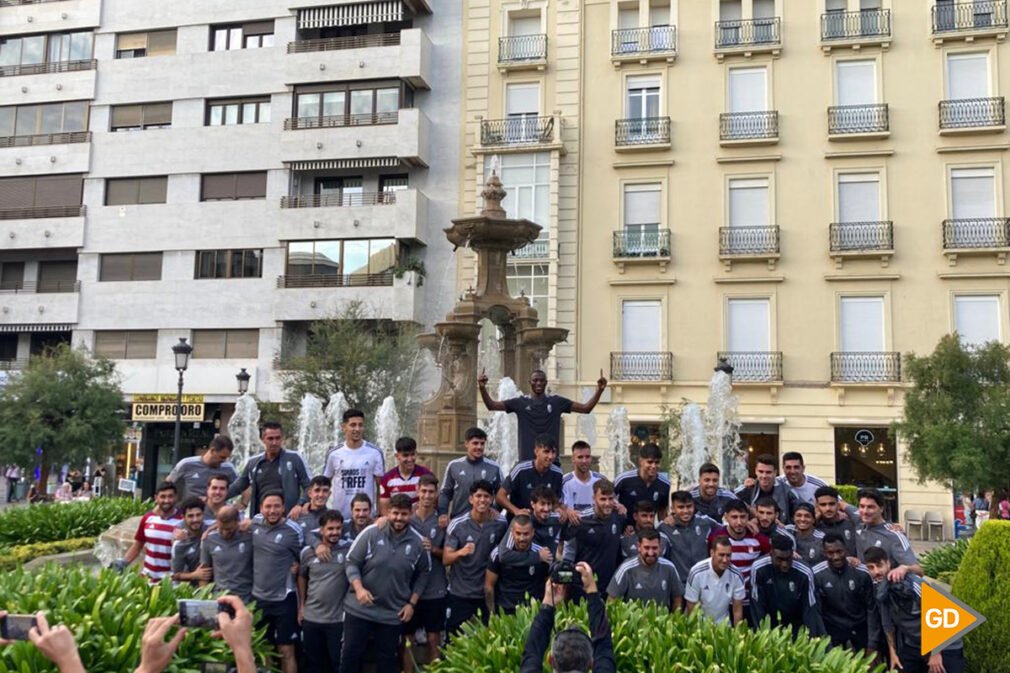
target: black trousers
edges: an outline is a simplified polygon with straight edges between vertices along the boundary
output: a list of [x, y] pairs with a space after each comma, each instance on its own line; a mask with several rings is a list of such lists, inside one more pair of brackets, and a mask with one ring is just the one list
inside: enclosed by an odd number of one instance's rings
[[[904, 646], [898, 651], [903, 669], [902, 673], [929, 673], [928, 656], [922, 657], [918, 648]], [[944, 650], [942, 654], [945, 673], [966, 673], [966, 664], [962, 648], [951, 650]]]
[[862, 652], [866, 650], [868, 643], [868, 635], [866, 626], [849, 629], [839, 626], [825, 624], [826, 631], [830, 638], [832, 647], [850, 647], [853, 651]]
[[359, 618], [345, 613], [340, 669], [342, 673], [362, 673], [365, 655], [371, 640], [376, 659], [375, 673], [400, 673], [399, 647], [402, 628], [400, 623], [388, 625]]
[[475, 615], [479, 614], [482, 622], [487, 625], [488, 617], [487, 608], [484, 598], [464, 598], [448, 594], [448, 609], [446, 629], [447, 633], [450, 637], [458, 632], [461, 626]]
[[340, 673], [340, 664], [343, 628], [343, 622], [325, 624], [315, 623], [305, 620], [302, 625], [303, 645], [306, 666], [308, 673]]

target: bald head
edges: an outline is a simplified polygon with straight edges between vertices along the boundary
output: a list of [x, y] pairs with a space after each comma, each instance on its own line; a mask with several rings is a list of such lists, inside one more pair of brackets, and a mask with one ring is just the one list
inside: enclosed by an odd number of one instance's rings
[[221, 535], [226, 539], [230, 539], [238, 532], [239, 512], [234, 506], [226, 505], [221, 507], [218, 511], [216, 519], [218, 524], [218, 529]]

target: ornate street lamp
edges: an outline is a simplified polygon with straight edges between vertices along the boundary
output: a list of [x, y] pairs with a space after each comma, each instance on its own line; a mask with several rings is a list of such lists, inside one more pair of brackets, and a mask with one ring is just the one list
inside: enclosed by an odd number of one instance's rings
[[187, 369], [190, 356], [193, 350], [192, 344], [187, 343], [187, 338], [180, 338], [179, 342], [172, 347], [175, 359], [175, 367], [179, 373], [176, 412], [174, 440], [172, 454], [172, 463], [173, 467], [177, 463], [178, 459], [181, 431], [181, 414], [182, 398], [184, 382], [184, 373]]
[[236, 376], [238, 384], [238, 391], [240, 396], [246, 394], [248, 391], [251, 375], [247, 372], [246, 368], [241, 368], [240, 372]]

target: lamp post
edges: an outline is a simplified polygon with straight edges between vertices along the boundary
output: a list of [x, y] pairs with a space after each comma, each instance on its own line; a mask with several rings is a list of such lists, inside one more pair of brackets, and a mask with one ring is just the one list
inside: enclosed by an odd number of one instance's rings
[[252, 376], [247, 372], [246, 368], [241, 368], [240, 372], [236, 376], [238, 387], [239, 396], [246, 394], [248, 392], [249, 382]]
[[181, 413], [182, 397], [184, 382], [184, 373], [188, 366], [188, 362], [193, 349], [192, 345], [188, 343], [186, 338], [180, 338], [179, 342], [172, 347], [175, 359], [175, 367], [179, 373], [176, 412], [174, 440], [172, 454], [172, 463], [173, 467], [178, 461], [178, 457], [181, 433]]

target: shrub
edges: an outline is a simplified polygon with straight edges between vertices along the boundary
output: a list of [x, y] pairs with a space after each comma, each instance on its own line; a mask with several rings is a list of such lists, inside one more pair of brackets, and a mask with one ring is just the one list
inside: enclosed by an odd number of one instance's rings
[[143, 514], [151, 509], [150, 501], [137, 501], [127, 498], [96, 498], [85, 502], [39, 504], [23, 507], [9, 508], [0, 513], [0, 547], [21, 545], [97, 536], [113, 525], [131, 517]]
[[[149, 617], [175, 614], [179, 598], [210, 598], [210, 588], [196, 590], [188, 585], [173, 588], [169, 580], [150, 588], [146, 579], [135, 572], [119, 573], [105, 569], [96, 576], [91, 569], [81, 567], [71, 568], [50, 565], [35, 574], [20, 570], [0, 574], [0, 602], [9, 612], [30, 613], [45, 610], [50, 624], [62, 623], [74, 632], [84, 667], [89, 673], [121, 673], [134, 670], [139, 662], [142, 635]], [[198, 672], [204, 662], [232, 662], [228, 646], [221, 640], [211, 638], [209, 629], [190, 629], [167, 671], [173, 673]], [[31, 643], [17, 643], [0, 651], [0, 673], [48, 673], [56, 670]], [[254, 634], [253, 648], [259, 662], [263, 662], [268, 648], [261, 630]]]
[[920, 563], [926, 575], [939, 579], [940, 573], [957, 571], [968, 548], [970, 539], [959, 539], [954, 542], [937, 548], [921, 556]]
[[[618, 673], [780, 673], [784, 671], [805, 671], [809, 673], [867, 673], [871, 660], [866, 656], [839, 649], [828, 651], [828, 639], [812, 640], [802, 636], [794, 643], [788, 630], [763, 627], [757, 631], [714, 624], [698, 611], [689, 616], [669, 614], [666, 610], [651, 604], [609, 602], [607, 608], [612, 627]], [[495, 673], [519, 670], [526, 635], [538, 608], [536, 604], [520, 608], [514, 616], [494, 615], [486, 628], [474, 621], [464, 625], [464, 634], [452, 640], [442, 659], [428, 668], [429, 673]], [[556, 628], [563, 628], [574, 621], [586, 627], [588, 620], [585, 604], [564, 604], [556, 616]]]
[[978, 673], [1010, 673], [1010, 662], [1006, 656], [1010, 651], [1010, 521], [990, 521], [979, 528], [961, 563], [952, 587], [953, 594], [986, 617], [987, 621], [965, 637], [965, 655], [969, 665], [969, 670]]
[[838, 491], [841, 498], [849, 505], [858, 506], [858, 498], [857, 498], [859, 487], [854, 485], [849, 485], [835, 485], [834, 488]]
[[84, 537], [60, 541], [22, 545], [10, 548], [0, 555], [0, 570], [10, 570], [39, 557], [94, 548], [96, 537]]

